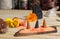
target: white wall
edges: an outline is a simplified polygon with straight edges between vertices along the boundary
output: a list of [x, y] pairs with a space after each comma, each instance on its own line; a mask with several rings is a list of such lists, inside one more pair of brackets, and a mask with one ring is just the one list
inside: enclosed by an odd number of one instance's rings
[[1, 4], [0, 2], [0, 8], [3, 9], [11, 9], [12, 7], [12, 0], [0, 0]]

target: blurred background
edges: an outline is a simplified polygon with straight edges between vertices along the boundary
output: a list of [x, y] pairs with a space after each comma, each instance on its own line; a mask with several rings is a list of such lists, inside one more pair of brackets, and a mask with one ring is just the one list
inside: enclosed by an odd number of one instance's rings
[[[36, 2], [36, 0], [0, 0], [0, 9], [12, 9], [25, 10], [32, 10], [33, 6]], [[50, 6], [46, 4], [48, 4], [48, 2], [53, 3], [51, 2], [55, 0], [45, 0], [40, 0], [40, 4], [41, 2], [40, 6], [41, 5], [43, 10], [48, 10], [47, 6]], [[55, 1], [55, 5], [59, 7], [58, 11], [60, 11], [60, 0], [56, 0]], [[51, 4], [51, 5], [52, 5], [53, 4]]]

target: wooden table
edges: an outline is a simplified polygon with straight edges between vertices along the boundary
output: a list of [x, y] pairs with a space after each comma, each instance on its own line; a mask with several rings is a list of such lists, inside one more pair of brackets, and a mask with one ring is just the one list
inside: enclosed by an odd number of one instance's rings
[[[56, 19], [45, 17], [44, 18], [39, 20], [39, 25], [41, 26], [43, 22], [43, 19], [47, 20], [46, 21], [47, 26], [56, 26], [57, 28], [57, 33], [53, 33], [45, 34], [35, 35], [27, 36], [19, 37], [15, 37], [13, 36], [15, 33], [16, 32], [20, 29], [14, 28], [9, 28], [7, 33], [5, 34], [0, 34], [0, 39], [60, 39], [60, 22], [57, 22]], [[0, 18], [3, 18], [4, 19], [8, 17], [12, 17], [11, 18], [15, 17], [26, 18], [24, 16], [28, 15], [30, 11], [31, 12], [32, 11], [19, 10], [1, 10], [0, 13]], [[44, 13], [45, 13], [45, 12], [44, 11]]]

